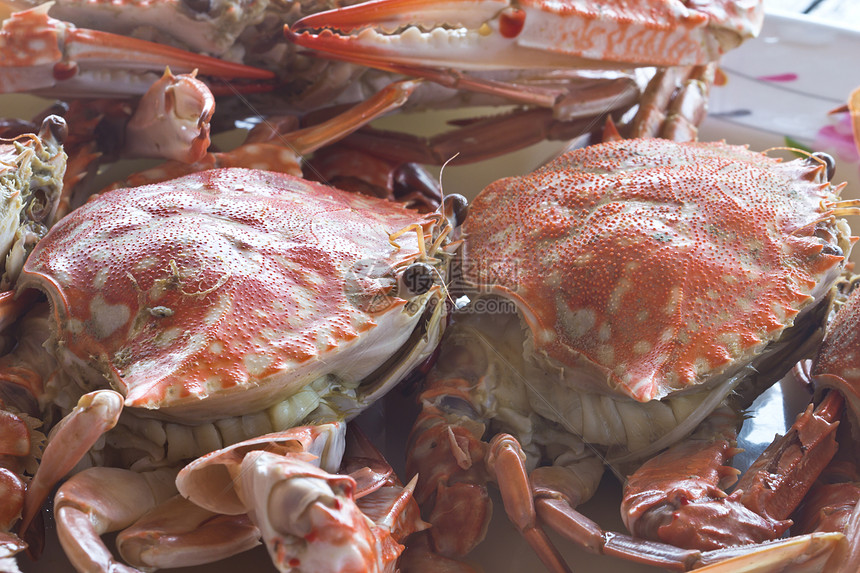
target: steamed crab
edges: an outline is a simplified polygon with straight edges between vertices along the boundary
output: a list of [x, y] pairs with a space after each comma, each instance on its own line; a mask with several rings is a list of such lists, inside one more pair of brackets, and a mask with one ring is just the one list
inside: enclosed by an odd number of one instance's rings
[[[423, 409], [409, 439], [407, 472], [420, 475], [416, 498], [424, 505], [437, 551], [464, 555], [483, 537], [490, 509], [485, 482], [497, 480], [507, 514], [552, 571], [567, 568], [541, 528], [545, 524], [593, 551], [674, 568], [694, 568], [726, 557], [715, 546], [757, 544], [780, 536], [788, 525], [786, 507], [753, 507], [763, 496], [761, 487], [752, 487], [750, 508], [717, 489], [734, 475], [726, 464], [739, 420], [732, 407], [777, 379], [817, 345], [830, 293], [854, 239], [841, 215], [855, 211], [837, 200], [841, 187], [831, 185], [833, 160], [821, 154], [785, 163], [739, 147], [722, 144], [680, 144], [663, 140], [634, 140], [602, 144], [570, 152], [525, 177], [503, 179], [485, 189], [472, 204], [464, 229], [463, 283], [473, 301], [448, 330], [439, 360], [421, 397]], [[607, 464], [620, 475], [694, 432], [696, 453], [705, 458], [694, 482], [678, 459], [657, 466], [665, 491], [654, 478], [631, 476], [626, 496], [635, 537], [606, 532], [574, 509], [593, 493]], [[828, 425], [801, 434], [806, 465], [784, 479], [792, 488], [775, 496], [776, 505], [805, 491], [826, 462]], [[697, 543], [674, 533], [673, 516], [689, 522], [704, 541]], [[790, 561], [799, 544], [779, 548], [779, 560]], [[825, 539], [827, 549], [838, 541], [837, 536]]]
[[[17, 292], [42, 291], [48, 300], [20, 319], [18, 347], [2, 360], [7, 384], [26, 384], [46, 411], [69, 412], [53, 433], [27, 495], [23, 528], [38, 510], [43, 496], [83, 455], [91, 465], [118, 465], [128, 476], [101, 482], [99, 468], [76, 474], [61, 488], [57, 503], [58, 527], [67, 553], [77, 567], [119, 567], [106, 549], [99, 553], [97, 535], [106, 522], [122, 529], [164, 499], [181, 464], [208, 452], [267, 433], [351, 419], [426, 358], [437, 344], [445, 320], [444, 288], [451, 224], [443, 213], [420, 214], [386, 201], [340, 191], [283, 174], [243, 169], [216, 169], [161, 183], [103, 193], [65, 218], [36, 246], [17, 283]], [[336, 472], [342, 450], [343, 424], [334, 424], [306, 439], [276, 438], [307, 446], [306, 453], [288, 446], [288, 467], [302, 466], [325, 450], [326, 470]], [[140, 484], [148, 498], [114, 520], [100, 513], [100, 499], [131, 483]], [[286, 567], [306, 550], [284, 551], [285, 539], [269, 534], [266, 539], [279, 566]], [[260, 534], [244, 520], [237, 525], [237, 552]], [[326, 503], [344, 503], [354, 488], [343, 486], [352, 478], [342, 477], [335, 499], [312, 488]], [[320, 469], [304, 469], [289, 490], [298, 493], [311, 474], [321, 477]], [[199, 556], [208, 552], [191, 539], [184, 549]], [[355, 540], [342, 539], [344, 552], [366, 532], [356, 524]], [[265, 520], [268, 506], [264, 505], [244, 509]], [[366, 568], [381, 567], [371, 547]], [[173, 514], [189, 511], [179, 503]]]
[[[559, 10], [546, 4], [517, 5], [505, 2], [437, 4], [432, 11], [410, 9], [414, 22], [390, 16], [405, 13], [397, 2], [370, 2], [355, 11], [320, 3], [146, 1], [126, 2], [63, 0], [44, 6], [33, 0], [10, 0], [13, 8], [30, 8], [13, 14], [4, 25], [3, 40], [17, 58], [0, 62], [0, 90], [49, 91], [60, 96], [141, 93], [162, 69], [152, 61], [186, 73], [198, 67], [202, 76], [234, 83], [233, 77], [264, 84], [268, 93], [249, 98], [257, 113], [305, 112], [323, 106], [360, 101], [403, 74], [430, 78], [410, 101], [411, 106], [455, 107], [517, 103], [545, 109], [546, 113], [531, 113], [516, 124], [523, 138], [508, 145], [523, 146], [540, 137], [572, 138], [594, 126], [585, 120], [611, 114], [618, 118], [638, 103], [640, 110], [629, 136], [654, 135], [664, 113], [674, 119], [663, 130], [663, 136], [694, 138], [695, 125], [703, 115], [718, 56], [759, 32], [763, 14], [761, 3], [726, 0], [694, 3], [666, 0], [645, 8], [623, 1], [611, 10], [574, 3]], [[328, 31], [316, 36], [308, 30], [329, 26], [349, 32], [353, 27], [378, 24], [380, 30], [336, 41]], [[235, 109], [224, 115], [226, 125], [248, 116], [247, 100], [232, 98]], [[27, 39], [34, 26], [41, 31], [47, 51], [39, 52]], [[674, 46], [670, 56], [657, 57], [657, 52], [642, 46]], [[450, 46], [443, 61], [436, 61], [440, 43]], [[384, 31], [393, 26], [407, 30], [388, 37]], [[93, 50], [90, 41], [99, 33], [99, 50]], [[448, 23], [465, 16], [463, 28]], [[230, 95], [234, 90], [231, 84], [218, 93]], [[289, 42], [282, 37], [285, 24]], [[593, 26], [577, 26], [584, 20]]]

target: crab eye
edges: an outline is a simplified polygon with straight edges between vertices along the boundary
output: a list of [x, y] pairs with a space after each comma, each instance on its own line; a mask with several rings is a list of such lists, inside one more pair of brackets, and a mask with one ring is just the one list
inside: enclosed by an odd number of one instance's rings
[[444, 197], [443, 204], [443, 212], [446, 218], [451, 222], [452, 226], [457, 227], [463, 224], [468, 214], [468, 201], [463, 195], [457, 194], [451, 194]]
[[821, 254], [833, 255], [838, 256], [843, 256], [843, 250], [838, 246], [830, 243], [826, 243], [822, 249]]
[[58, 144], [62, 144], [68, 135], [68, 127], [66, 121], [58, 115], [52, 114], [45, 117], [41, 125], [39, 136], [45, 139], [49, 133]]
[[415, 295], [421, 295], [429, 291], [435, 282], [436, 272], [432, 266], [426, 263], [418, 262], [410, 265], [403, 273], [401, 278], [403, 286], [411, 293]]
[[836, 164], [835, 159], [829, 154], [822, 152], [813, 153], [808, 161], [815, 164], [824, 163], [826, 170], [826, 177], [828, 181], [831, 181], [834, 175]]

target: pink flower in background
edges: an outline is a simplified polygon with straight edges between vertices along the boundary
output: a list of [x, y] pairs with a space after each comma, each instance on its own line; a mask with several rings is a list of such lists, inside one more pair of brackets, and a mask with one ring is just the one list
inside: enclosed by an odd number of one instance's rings
[[757, 79], [761, 81], [770, 82], [779, 82], [779, 83], [796, 81], [798, 79], [798, 75], [795, 73], [783, 73], [781, 74], [770, 75], [764, 76], [759, 76]]
[[850, 112], [840, 112], [828, 115], [832, 123], [825, 126], [818, 131], [814, 144], [814, 149], [828, 152], [835, 155], [837, 166], [835, 183], [841, 179], [840, 172], [844, 173], [848, 170], [853, 170], [860, 178], [860, 152], [854, 138]]
[[829, 115], [832, 123], [821, 128], [817, 133], [814, 148], [833, 152], [838, 156], [838, 160], [851, 162], [860, 163], [860, 154], [854, 139], [850, 113], [845, 111]]

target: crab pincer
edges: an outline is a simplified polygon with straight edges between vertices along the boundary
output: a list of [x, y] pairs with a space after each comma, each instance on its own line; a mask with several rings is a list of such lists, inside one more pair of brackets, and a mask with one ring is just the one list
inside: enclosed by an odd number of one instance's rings
[[[816, 408], [811, 405], [799, 415], [791, 428], [768, 447], [735, 486], [733, 494], [727, 497], [723, 494], [715, 496], [712, 501], [690, 498], [689, 505], [702, 504], [703, 510], [693, 529], [699, 529], [698, 543], [714, 543], [712, 535], [720, 533], [736, 540], [745, 533], [740, 528], [720, 530], [715, 520], [708, 519], [706, 506], [725, 505], [726, 511], [750, 509], [763, 518], [759, 523], [777, 527], [774, 537], [790, 527], [793, 536], [776, 542], [711, 551], [718, 561], [706, 567], [702, 571], [779, 570], [783, 567], [844, 573], [856, 571], [860, 565], [860, 475], [857, 464], [858, 414], [858, 392], [857, 361], [859, 345], [857, 322], [860, 317], [860, 295], [855, 288], [844, 300], [836, 300], [836, 314], [827, 327], [827, 332], [813, 359], [798, 363], [787, 381], [808, 385], [817, 391]], [[672, 515], [672, 519], [682, 521], [685, 508], [678, 507]], [[662, 455], [672, 457], [681, 452], [677, 447]], [[675, 526], [664, 519], [666, 533]]]
[[[598, 2], [557, 2], [494, 0], [374, 0], [307, 16], [291, 26], [297, 43], [341, 55], [351, 53], [356, 58], [371, 64], [389, 62], [470, 69], [533, 67], [593, 67], [643, 65], [692, 65], [710, 62], [757, 32], [761, 25], [762, 13], [760, 4], [727, 0], [699, 2], [694, 6], [674, 0], [624, 2], [610, 10]], [[301, 34], [314, 29], [328, 30], [318, 36]]]
[[[763, 19], [762, 3], [725, 0], [691, 3], [674, 0], [623, 2], [560, 2], [492, 0], [375, 0], [306, 16], [284, 30], [294, 44], [322, 52], [330, 57], [384, 70], [430, 79], [453, 88], [493, 94], [518, 101], [553, 108], [558, 116], [590, 107], [568, 87], [545, 89], [567, 71], [617, 70], [654, 66], [696, 66], [716, 62], [723, 53], [758, 33]], [[610, 80], [610, 74], [601, 79], [607, 83], [589, 96], [609, 107], [617, 104], [629, 86]], [[493, 77], [492, 73], [504, 70], [553, 70], [534, 84], [524, 77]], [[565, 104], [568, 95], [578, 103], [570, 106]], [[597, 74], [588, 76], [598, 86]]]

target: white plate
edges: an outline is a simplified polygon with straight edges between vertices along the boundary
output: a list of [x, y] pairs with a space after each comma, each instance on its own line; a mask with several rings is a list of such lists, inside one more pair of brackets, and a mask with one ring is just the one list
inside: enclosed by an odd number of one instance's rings
[[[851, 90], [860, 85], [860, 68], [854, 60], [860, 52], [860, 35], [856, 31], [805, 21], [787, 14], [770, 14], [761, 36], [727, 55], [723, 66], [728, 78], [727, 86], [713, 89], [709, 116], [702, 128], [700, 139], [747, 143], [752, 149], [761, 150], [798, 143], [811, 149], [830, 152], [837, 158], [836, 181], [847, 181], [844, 197], [860, 197], [860, 158], [850, 139], [850, 130], [845, 117], [827, 115], [831, 110], [843, 104]], [[470, 557], [490, 572], [540, 571], [540, 564], [507, 520], [496, 497], [496, 512], [486, 541]], [[447, 191], [473, 195], [487, 183], [502, 176], [519, 174], [529, 170], [559, 150], [559, 144], [544, 144], [525, 153], [484, 162], [478, 167], [457, 167], [446, 170], [443, 180]], [[588, 554], [553, 536], [571, 566], [578, 572], [611, 571], [621, 573], [643, 573], [659, 569]], [[618, 513], [619, 485], [610, 476], [604, 482], [596, 497], [582, 507], [582, 511], [608, 529], [624, 531]], [[772, 421], [750, 438], [759, 448], [794, 415], [794, 408], [785, 408], [778, 389], [757, 403]], [[188, 573], [223, 573], [252, 568], [256, 571], [274, 570], [264, 550], [260, 548], [219, 564], [175, 570]], [[54, 535], [49, 535], [47, 552], [36, 565], [21, 559], [22, 571], [63, 573], [73, 571], [60, 553]], [[0, 111], [5, 115], [28, 117], [40, 109], [41, 104], [33, 105], [27, 100], [5, 96], [0, 101]], [[386, 437], [393, 449], [401, 449], [402, 437], [391, 432]], [[377, 410], [369, 416], [385, 415], [383, 410]]]

